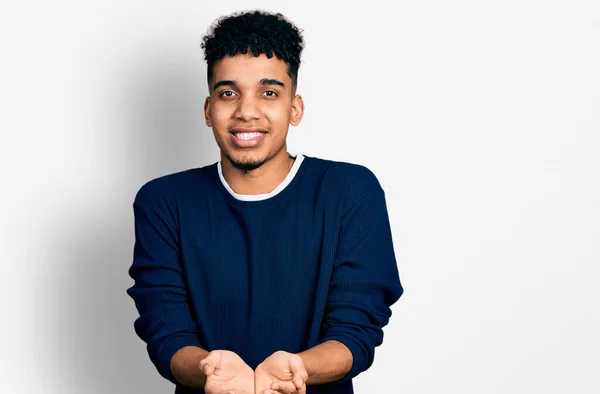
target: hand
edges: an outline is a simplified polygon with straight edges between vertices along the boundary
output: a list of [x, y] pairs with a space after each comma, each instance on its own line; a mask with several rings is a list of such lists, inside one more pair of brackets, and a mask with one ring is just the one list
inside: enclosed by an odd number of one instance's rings
[[234, 352], [223, 350], [216, 350], [210, 352], [207, 357], [200, 362], [199, 366], [207, 377], [204, 389], [206, 394], [254, 394], [254, 371]]
[[306, 394], [306, 387], [305, 383], [308, 378], [308, 374], [305, 367], [302, 359], [299, 355], [282, 351], [277, 351], [266, 359], [256, 368], [254, 377], [255, 381], [255, 394], [290, 394], [295, 393], [302, 394]]

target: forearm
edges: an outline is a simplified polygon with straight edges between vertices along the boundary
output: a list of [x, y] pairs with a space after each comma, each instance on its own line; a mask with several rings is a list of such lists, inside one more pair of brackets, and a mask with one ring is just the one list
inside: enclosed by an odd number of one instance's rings
[[316, 385], [334, 382], [343, 378], [351, 369], [353, 362], [353, 357], [351, 352], [345, 345], [338, 341], [332, 340], [328, 340], [312, 348], [298, 354], [303, 359], [304, 365], [308, 373], [307, 385]]
[[206, 376], [200, 368], [200, 363], [210, 352], [195, 346], [186, 346], [176, 352], [172, 359], [170, 364], [171, 372], [179, 383], [184, 386], [194, 388], [204, 388], [206, 381]]

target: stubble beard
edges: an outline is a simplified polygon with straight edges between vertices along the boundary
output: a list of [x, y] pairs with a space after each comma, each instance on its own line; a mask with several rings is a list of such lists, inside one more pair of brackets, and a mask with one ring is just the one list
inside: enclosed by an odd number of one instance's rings
[[261, 167], [266, 161], [267, 163], [268, 158], [256, 161], [248, 161], [244, 162], [238, 161], [233, 160], [230, 156], [226, 155], [227, 159], [229, 160], [233, 167], [241, 171], [245, 174], [246, 174]]
[[265, 157], [265, 158], [257, 160], [243, 161], [238, 161], [234, 160], [231, 156], [226, 154], [227, 158], [233, 167], [241, 171], [245, 174], [249, 173], [249, 172], [257, 169], [273, 158], [277, 156], [286, 145], [284, 144], [274, 155]]

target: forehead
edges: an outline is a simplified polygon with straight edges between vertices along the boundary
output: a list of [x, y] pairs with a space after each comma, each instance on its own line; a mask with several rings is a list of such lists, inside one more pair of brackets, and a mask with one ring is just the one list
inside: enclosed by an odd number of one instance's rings
[[233, 80], [240, 84], [255, 84], [265, 78], [271, 78], [280, 80], [286, 84], [291, 83], [291, 78], [288, 74], [288, 65], [282, 60], [274, 56], [270, 58], [263, 54], [257, 57], [251, 54], [237, 54], [234, 56], [225, 56], [213, 65], [213, 72], [212, 85], [221, 80]]

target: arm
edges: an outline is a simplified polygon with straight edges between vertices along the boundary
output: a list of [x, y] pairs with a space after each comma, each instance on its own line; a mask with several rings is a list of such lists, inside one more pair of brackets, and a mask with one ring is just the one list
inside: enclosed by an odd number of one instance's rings
[[214, 350], [209, 352], [201, 346], [197, 334], [180, 259], [179, 239], [176, 221], [172, 214], [174, 207], [169, 206], [162, 195], [161, 190], [155, 188], [156, 183], [148, 183], [137, 193], [134, 205], [136, 242], [134, 249], [134, 261], [129, 272], [135, 283], [127, 292], [134, 300], [140, 316], [134, 323], [136, 333], [146, 342], [149, 355], [161, 375], [175, 384], [196, 388], [203, 388], [207, 394], [226, 391], [242, 394], [253, 394], [254, 377], [252, 369], [235, 353], [227, 350]]
[[351, 352], [345, 345], [338, 341], [334, 340], [328, 340], [303, 352], [297, 354], [302, 358], [305, 367], [308, 374], [307, 385], [316, 385], [328, 383], [340, 380], [350, 371], [353, 363], [353, 357]]
[[209, 352], [201, 348], [193, 346], [186, 346], [176, 352], [171, 361], [170, 368], [175, 379], [183, 385], [188, 387], [199, 388], [204, 388], [206, 381], [206, 376], [200, 366], [201, 361], [205, 359], [208, 356]]
[[383, 329], [391, 316], [390, 306], [397, 301], [403, 292], [395, 259], [390, 228], [383, 190], [372, 173], [365, 172], [360, 181], [352, 185], [342, 219], [336, 257], [330, 282], [325, 311], [321, 327], [322, 336], [316, 345], [309, 349], [296, 354], [277, 352], [257, 368], [257, 381], [263, 379], [261, 367], [266, 364], [265, 370], [272, 373], [263, 385], [272, 384], [270, 388], [280, 393], [305, 392], [307, 385], [339, 384], [351, 379], [371, 366], [374, 358], [374, 348], [383, 342]]
[[[352, 355], [352, 363], [346, 374], [340, 378], [339, 383], [353, 378], [370, 367], [373, 363], [375, 347], [383, 343], [383, 327], [388, 323], [392, 313], [390, 307], [399, 299], [403, 292], [399, 277], [394, 251], [384, 192], [373, 174], [368, 170], [349, 192], [341, 223], [336, 259], [334, 264], [322, 326], [323, 334], [316, 347], [307, 351], [318, 355], [316, 348], [333, 340], [338, 341], [348, 349]], [[327, 373], [327, 368], [334, 368], [324, 361], [330, 356], [328, 352], [325, 358], [319, 362], [312, 361], [314, 379], [339, 376], [344, 369], [340, 364], [336, 368], [336, 374]], [[341, 355], [336, 361], [345, 366], [346, 359]]]
[[352, 364], [352, 353], [345, 345], [338, 341], [330, 340], [315, 346], [303, 352], [296, 354], [280, 351], [274, 353], [257, 366], [255, 373], [255, 394], [260, 394], [277, 392], [281, 394], [288, 394], [293, 393], [306, 394], [306, 385], [318, 385], [333, 382], [341, 379], [350, 371]]
[[[134, 323], [135, 332], [147, 345], [147, 350], [152, 361], [161, 375], [175, 384], [183, 384], [190, 381], [202, 383], [201, 371], [192, 372], [206, 351], [201, 347], [192, 315], [180, 260], [179, 239], [176, 221], [168, 204], [155, 183], [151, 182], [142, 187], [137, 194], [133, 205], [135, 221], [135, 241], [132, 265], [128, 273], [136, 283], [126, 291], [133, 298], [140, 316]], [[186, 347], [191, 347], [181, 352], [174, 360], [174, 354]], [[172, 360], [176, 371], [177, 378], [171, 370]], [[178, 377], [185, 381], [178, 381]]]

